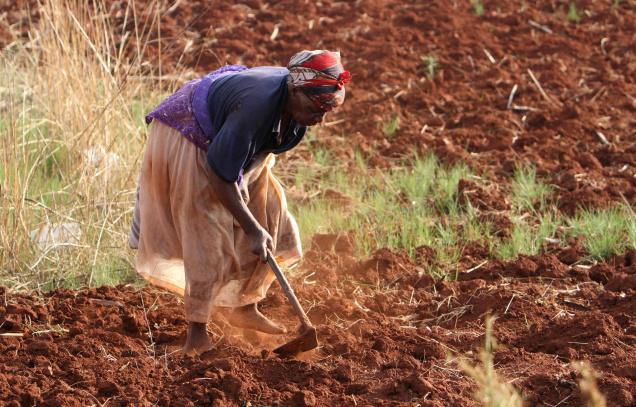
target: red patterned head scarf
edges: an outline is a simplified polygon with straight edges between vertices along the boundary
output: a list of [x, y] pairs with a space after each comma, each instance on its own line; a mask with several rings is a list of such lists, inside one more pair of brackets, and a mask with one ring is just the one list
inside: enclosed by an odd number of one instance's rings
[[345, 90], [344, 85], [348, 83], [351, 79], [351, 73], [345, 70], [341, 62], [340, 53], [323, 50], [319, 50], [309, 51], [305, 50], [294, 55], [291, 59], [287, 67], [290, 72], [288, 81], [292, 86], [302, 88], [306, 95], [318, 106], [325, 111], [329, 111], [343, 102], [345, 95]]

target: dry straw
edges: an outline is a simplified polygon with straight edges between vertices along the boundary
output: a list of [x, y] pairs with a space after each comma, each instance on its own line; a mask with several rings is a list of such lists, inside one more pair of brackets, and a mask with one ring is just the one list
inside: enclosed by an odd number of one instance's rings
[[[27, 41], [18, 40], [0, 54], [0, 91], [5, 102], [0, 110], [0, 245], [0, 283], [17, 287], [48, 288], [60, 285], [78, 285], [108, 282], [115, 274], [129, 272], [131, 253], [124, 249], [145, 132], [143, 115], [160, 97], [147, 77], [157, 78], [145, 56], [151, 35], [157, 32], [159, 9], [140, 22], [129, 1], [116, 26], [112, 12], [100, 1], [87, 3], [80, 0], [50, 0], [40, 4], [38, 23], [32, 23]], [[115, 27], [128, 27], [130, 31], [117, 34]]]
[[474, 398], [485, 406], [492, 407], [522, 407], [523, 401], [519, 394], [511, 384], [503, 380], [494, 367], [494, 351], [496, 348], [496, 342], [493, 336], [493, 331], [494, 317], [487, 317], [484, 347], [479, 353], [479, 364], [473, 364], [463, 358], [458, 358], [458, 363], [461, 369], [476, 382], [478, 387]]
[[574, 366], [581, 375], [581, 379], [579, 383], [580, 390], [587, 407], [606, 407], [606, 400], [599, 390], [596, 383], [597, 375], [590, 366], [589, 362], [583, 361], [575, 364]]

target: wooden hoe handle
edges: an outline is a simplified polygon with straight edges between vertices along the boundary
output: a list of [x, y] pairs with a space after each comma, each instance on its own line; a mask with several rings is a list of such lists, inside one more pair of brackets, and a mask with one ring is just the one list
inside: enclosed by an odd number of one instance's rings
[[295, 312], [299, 318], [301, 323], [304, 327], [308, 326], [312, 326], [310, 321], [305, 313], [288, 281], [280, 268], [277, 263], [273, 255], [269, 249], [267, 251], [267, 261], [277, 278], [285, 294], [292, 306]]

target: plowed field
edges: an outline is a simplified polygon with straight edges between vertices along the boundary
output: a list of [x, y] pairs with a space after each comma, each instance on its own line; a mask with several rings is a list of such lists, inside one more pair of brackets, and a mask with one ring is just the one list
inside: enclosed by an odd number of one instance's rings
[[[572, 252], [567, 250], [505, 263], [492, 261], [452, 282], [435, 282], [407, 257], [381, 250], [370, 260], [359, 262], [346, 253], [309, 252], [303, 271], [294, 281], [313, 322], [317, 324], [321, 347], [295, 360], [282, 360], [268, 351], [286, 339], [210, 327], [218, 348], [196, 359], [182, 358], [178, 352], [186, 337], [182, 302], [176, 297], [148, 288], [138, 291], [128, 287], [104, 287], [82, 291], [60, 290], [37, 296], [9, 294], [0, 310], [6, 317], [0, 331], [24, 333], [23, 337], [3, 337], [1, 343], [0, 398], [18, 405], [89, 405], [98, 401], [121, 405], [245, 405], [246, 400], [255, 405], [390, 405], [471, 406], [475, 386], [446, 357], [478, 349], [484, 341], [484, 315], [498, 314], [494, 332], [499, 344], [495, 359], [497, 370], [521, 389], [529, 405], [584, 405], [577, 383], [578, 377], [569, 362], [586, 359], [602, 374], [598, 385], [613, 406], [634, 406], [636, 390], [636, 305], [633, 294], [636, 284], [636, 252], [632, 252], [590, 269], [568, 266]], [[264, 312], [293, 329], [295, 318], [277, 286], [262, 305]], [[462, 259], [467, 269], [484, 262], [477, 252]]]
[[[585, 254], [576, 240], [567, 248], [548, 248], [544, 254], [501, 263], [480, 246], [468, 246], [462, 253], [457, 281], [434, 281], [426, 272], [425, 249], [414, 260], [402, 253], [379, 249], [371, 259], [359, 259], [328, 236], [310, 250], [291, 281], [319, 332], [320, 348], [297, 359], [280, 359], [269, 351], [284, 339], [210, 326], [218, 347], [196, 359], [180, 357], [186, 327], [181, 299], [151, 288], [113, 287], [25, 294], [0, 290], [0, 399], [3, 405], [340, 405], [384, 405], [471, 406], [476, 385], [451, 361], [454, 355], [474, 355], [484, 342], [484, 317], [497, 314], [494, 331], [499, 346], [495, 354], [496, 370], [522, 392], [528, 406], [584, 406], [573, 361], [589, 360], [599, 376], [598, 385], [611, 406], [636, 406], [636, 251], [590, 267], [576, 264]], [[577, 208], [636, 202], [636, 5], [630, 1], [576, 1], [579, 23], [568, 19], [568, 1], [483, 2], [484, 15], [478, 15], [469, 1], [351, 1], [207, 2], [196, 0], [166, 5], [161, 14], [161, 51], [154, 42], [148, 60], [168, 72], [180, 65], [204, 72], [226, 63], [282, 65], [299, 49], [340, 49], [353, 78], [345, 106], [318, 130], [322, 142], [343, 158], [352, 157], [355, 147], [366, 153], [372, 165], [383, 168], [412, 153], [432, 151], [445, 161], [461, 161], [503, 185], [517, 163], [531, 163], [546, 180], [555, 185], [558, 209], [571, 215]], [[38, 16], [36, 2], [0, 1], [0, 13], [7, 13], [0, 28], [0, 41], [7, 46], [11, 33]], [[263, 312], [292, 329], [295, 319], [277, 285], [262, 304]], [[110, 1], [111, 13], [133, 30], [125, 16], [126, 1]], [[385, 137], [381, 123], [399, 116], [401, 125], [393, 137]], [[140, 16], [153, 15], [153, 1], [135, 1]]]

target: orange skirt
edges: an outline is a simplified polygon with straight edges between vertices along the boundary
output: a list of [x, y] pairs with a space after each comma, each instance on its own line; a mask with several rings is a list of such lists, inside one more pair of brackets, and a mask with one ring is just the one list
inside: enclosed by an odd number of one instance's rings
[[[250, 251], [245, 233], [217, 197], [210, 182], [211, 170], [207, 162], [205, 153], [169, 126], [154, 121], [151, 126], [142, 166], [134, 222], [139, 228], [138, 251], [136, 262], [137, 272], [151, 283], [184, 296], [186, 319], [193, 322], [207, 322], [215, 307], [238, 307], [256, 302], [264, 298], [267, 290], [275, 278], [269, 267]], [[274, 241], [274, 254], [284, 267], [299, 260], [302, 254], [297, 224], [288, 210], [283, 188], [273, 174], [274, 156], [269, 153], [259, 164], [244, 173], [243, 184], [249, 191], [248, 207], [256, 219], [270, 234]]]

